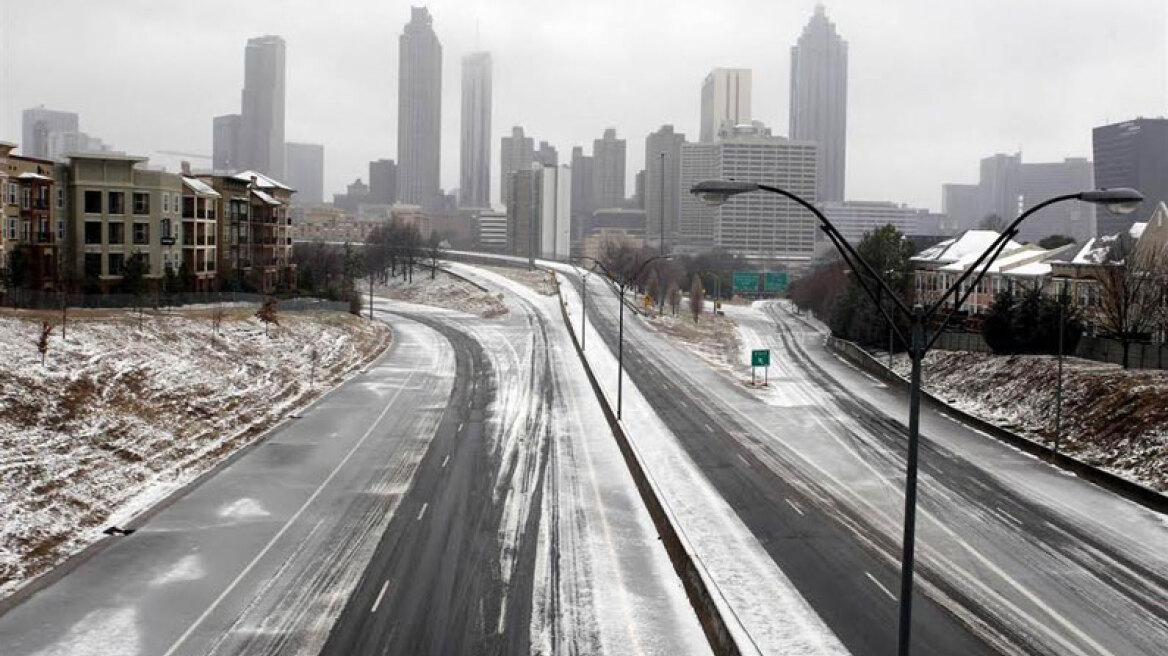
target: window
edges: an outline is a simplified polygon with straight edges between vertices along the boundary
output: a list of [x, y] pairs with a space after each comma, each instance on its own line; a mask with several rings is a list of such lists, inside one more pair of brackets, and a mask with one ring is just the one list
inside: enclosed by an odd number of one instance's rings
[[100, 214], [102, 210], [101, 208], [102, 204], [102, 194], [100, 191], [88, 190], [84, 192], [84, 212], [90, 214]]
[[22, 189], [22, 196], [21, 205], [22, 209], [29, 209], [31, 205], [31, 189], [27, 187]]
[[111, 253], [108, 255], [107, 266], [107, 271], [109, 275], [122, 275], [125, 261], [124, 255], [120, 253]]
[[164, 239], [170, 239], [172, 235], [172, 227], [171, 220], [168, 218], [161, 221], [161, 237]]
[[13, 205], [17, 203], [18, 188], [15, 183], [9, 183], [6, 185], [7, 199], [7, 203]]
[[[134, 192], [132, 195], [133, 209], [133, 213], [137, 215], [150, 214], [150, 197], [148, 193], [140, 192]], [[167, 198], [165, 194], [163, 198]]]
[[120, 223], [108, 223], [108, 243], [112, 245], [117, 245], [124, 244], [125, 240], [124, 235], [124, 224]]
[[58, 218], [56, 227], [57, 239], [59, 241], [63, 241], [65, 238], [65, 221]]
[[145, 223], [133, 223], [133, 243], [137, 245], [149, 244], [149, 224]]
[[7, 238], [11, 240], [15, 240], [17, 238], [18, 222], [16, 218], [10, 218], [8, 222], [7, 229]]
[[95, 278], [101, 275], [102, 271], [102, 255], [97, 253], [86, 253], [84, 259], [84, 275], [89, 278]]
[[118, 191], [110, 191], [108, 194], [108, 213], [111, 215], [122, 215], [125, 213], [124, 192]]
[[60, 187], [56, 189], [56, 205], [57, 209], [63, 209], [65, 205], [65, 190]]
[[164, 193], [162, 195], [162, 209], [164, 213], [170, 213], [170, 194]]
[[182, 215], [185, 218], [195, 218], [195, 198], [191, 196], [183, 196]]
[[102, 223], [94, 221], [87, 221], [85, 224], [85, 244], [102, 244]]

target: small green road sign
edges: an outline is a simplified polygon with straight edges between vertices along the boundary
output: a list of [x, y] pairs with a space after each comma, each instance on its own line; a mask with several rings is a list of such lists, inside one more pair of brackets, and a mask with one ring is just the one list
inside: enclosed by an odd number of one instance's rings
[[764, 284], [763, 288], [765, 292], [781, 293], [785, 292], [788, 286], [788, 274], [785, 270], [780, 272], [766, 272], [764, 279]]
[[770, 353], [769, 349], [758, 349], [756, 350], [752, 350], [751, 363], [751, 367], [768, 367], [770, 364]]
[[760, 274], [757, 272], [743, 271], [735, 271], [732, 276], [733, 290], [736, 293], [755, 293], [759, 290]]

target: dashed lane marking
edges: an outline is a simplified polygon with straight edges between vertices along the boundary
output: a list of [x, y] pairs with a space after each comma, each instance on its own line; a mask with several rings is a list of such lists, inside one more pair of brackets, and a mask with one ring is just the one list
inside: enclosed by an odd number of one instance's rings
[[389, 581], [387, 579], [381, 587], [379, 593], [376, 598], [371, 608], [370, 612], [375, 614], [383, 598], [388, 586]]
[[892, 600], [896, 602], [896, 596], [870, 573], [865, 570], [865, 576], [877, 587], [886, 595]]
[[804, 511], [800, 508], [798, 504], [789, 499], [785, 498], [784, 501], [796, 512], [801, 516], [804, 516]]
[[428, 502], [427, 502], [423, 504], [423, 505], [417, 516], [417, 520], [419, 520], [420, 521], [423, 517], [425, 513], [428, 506]]
[[442, 468], [446, 468], [447, 465], [450, 457], [448, 454], [444, 459], [441, 466]]

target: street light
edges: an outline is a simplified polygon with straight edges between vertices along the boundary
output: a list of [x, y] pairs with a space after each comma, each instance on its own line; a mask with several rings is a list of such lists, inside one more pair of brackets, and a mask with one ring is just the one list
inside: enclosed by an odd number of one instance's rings
[[620, 279], [616, 276], [601, 262], [594, 258], [583, 256], [579, 259], [586, 259], [591, 261], [602, 269], [609, 279], [616, 283], [619, 289], [618, 356], [618, 383], [617, 416], [619, 421], [622, 417], [623, 383], [623, 322], [624, 298], [627, 287], [638, 279], [640, 275], [650, 263], [660, 260], [671, 260], [673, 256], [659, 255], [646, 259], [632, 275], [625, 279]]
[[[693, 186], [691, 190], [704, 203], [716, 206], [727, 202], [732, 196], [761, 190], [781, 195], [804, 207], [819, 219], [821, 229], [828, 237], [851, 269], [857, 272], [856, 278], [893, 330], [907, 346], [912, 365], [910, 384], [910, 401], [906, 471], [904, 531], [901, 576], [898, 655], [907, 656], [910, 650], [911, 620], [911, 596], [913, 584], [921, 380], [921, 366], [924, 355], [936, 341], [969, 295], [977, 288], [983, 276], [1010, 240], [1017, 235], [1019, 224], [1030, 215], [1050, 205], [1067, 200], [1074, 200], [1107, 206], [1113, 212], [1124, 214], [1135, 211], [1143, 200], [1142, 194], [1130, 188], [1103, 189], [1086, 191], [1053, 197], [1035, 205], [1013, 220], [955, 283], [927, 308], [916, 302], [911, 309], [855, 250], [829, 220], [815, 206], [797, 195], [777, 187], [749, 182], [717, 180], [708, 180]], [[865, 273], [877, 288], [887, 294], [895, 303], [893, 310], [908, 316], [911, 321], [910, 336], [906, 339], [880, 301], [880, 297], [865, 280]], [[953, 308], [930, 339], [926, 335], [925, 325], [945, 304], [951, 295], [956, 299]], [[964, 284], [976, 271], [976, 276], [964, 293], [960, 292]]]

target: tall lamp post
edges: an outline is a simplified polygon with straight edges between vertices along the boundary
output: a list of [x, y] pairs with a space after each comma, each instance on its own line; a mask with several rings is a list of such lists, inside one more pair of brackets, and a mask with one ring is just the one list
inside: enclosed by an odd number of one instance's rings
[[[910, 308], [855, 250], [829, 220], [811, 203], [788, 191], [773, 186], [741, 181], [708, 180], [697, 184], [690, 190], [708, 205], [721, 205], [735, 195], [758, 191], [766, 191], [783, 196], [812, 212], [820, 221], [820, 227], [851, 269], [857, 272], [856, 278], [896, 334], [907, 347], [912, 365], [911, 369], [905, 495], [904, 529], [901, 576], [898, 655], [908, 656], [910, 648], [914, 556], [922, 360], [967, 298], [977, 287], [987, 270], [1018, 231], [1019, 224], [1030, 215], [1055, 203], [1072, 200], [1105, 205], [1114, 212], [1125, 214], [1135, 211], [1144, 199], [1138, 191], [1126, 188], [1092, 190], [1053, 197], [1031, 207], [1014, 220], [940, 297], [927, 307], [918, 302]], [[894, 303], [893, 312], [899, 312], [910, 318], [910, 335], [906, 338], [881, 302], [878, 290], [888, 295]], [[947, 303], [952, 296], [954, 300], [953, 308], [930, 338], [925, 326]], [[963, 286], [972, 275], [972, 284]]]
[[618, 350], [618, 380], [617, 419], [621, 420], [622, 416], [623, 384], [623, 317], [625, 290], [638, 279], [640, 275], [650, 263], [660, 260], [671, 260], [672, 256], [659, 255], [646, 259], [631, 276], [622, 279], [615, 275], [601, 262], [594, 258], [584, 256], [580, 258], [589, 260], [602, 269], [607, 277], [618, 285], [619, 293]]

